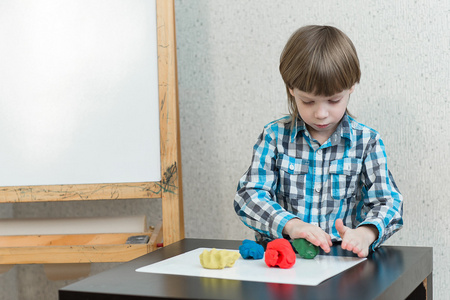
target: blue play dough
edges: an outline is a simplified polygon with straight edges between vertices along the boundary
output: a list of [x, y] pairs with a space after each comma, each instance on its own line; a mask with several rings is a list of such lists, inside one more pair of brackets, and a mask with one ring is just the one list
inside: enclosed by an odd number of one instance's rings
[[239, 248], [239, 251], [243, 259], [250, 259], [252, 258], [255, 259], [262, 259], [264, 256], [264, 250], [263, 246], [258, 244], [254, 241], [249, 240], [245, 239], [242, 244]]

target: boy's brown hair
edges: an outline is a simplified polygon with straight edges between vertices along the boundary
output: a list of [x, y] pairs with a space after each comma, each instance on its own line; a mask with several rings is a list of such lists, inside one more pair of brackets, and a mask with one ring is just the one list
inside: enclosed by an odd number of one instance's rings
[[361, 75], [359, 61], [356, 50], [351, 40], [343, 32], [336, 28], [331, 26], [323, 26], [311, 25], [300, 28], [292, 34], [281, 53], [279, 70], [285, 83], [288, 99], [289, 111], [293, 120], [299, 116], [297, 106], [294, 98], [288, 90], [296, 88], [304, 92], [324, 96], [331, 96], [344, 90], [349, 89], [359, 82]]

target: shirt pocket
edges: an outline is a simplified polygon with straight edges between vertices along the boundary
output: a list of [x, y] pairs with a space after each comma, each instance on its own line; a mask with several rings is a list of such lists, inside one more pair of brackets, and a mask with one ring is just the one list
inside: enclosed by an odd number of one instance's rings
[[302, 159], [293, 157], [283, 154], [278, 154], [277, 161], [276, 165], [279, 171], [279, 191], [286, 196], [291, 199], [304, 199], [306, 180], [306, 176], [309, 170], [309, 161]]
[[329, 171], [331, 179], [331, 195], [334, 199], [338, 200], [347, 199], [354, 196], [357, 192], [358, 184], [362, 167], [362, 159], [354, 158], [342, 158], [344, 159], [335, 160], [330, 162], [330, 167]]

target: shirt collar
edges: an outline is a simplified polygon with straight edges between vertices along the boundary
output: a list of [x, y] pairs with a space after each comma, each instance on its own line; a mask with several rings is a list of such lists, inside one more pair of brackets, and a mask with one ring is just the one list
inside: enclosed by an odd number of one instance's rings
[[290, 142], [292, 143], [294, 142], [297, 135], [300, 131], [302, 131], [306, 130], [306, 126], [303, 120], [298, 117], [294, 120], [294, 124], [293, 124], [290, 138]]
[[[351, 144], [354, 142], [352, 138], [352, 128], [350, 122], [351, 118], [345, 113], [341, 121], [335, 131], [332, 135], [332, 140], [331, 138], [332, 145], [338, 144], [341, 138], [347, 139]], [[290, 142], [294, 142], [298, 133], [302, 131], [307, 131], [306, 125], [302, 119], [298, 117], [294, 121], [290, 138]]]
[[[337, 127], [340, 127], [340, 136], [347, 139], [351, 142], [353, 142], [353, 132], [352, 127], [350, 123], [351, 119], [348, 115], [349, 114], [345, 113], [343, 118], [341, 121], [339, 126]], [[335, 131], [338, 132], [339, 132], [339, 131]]]

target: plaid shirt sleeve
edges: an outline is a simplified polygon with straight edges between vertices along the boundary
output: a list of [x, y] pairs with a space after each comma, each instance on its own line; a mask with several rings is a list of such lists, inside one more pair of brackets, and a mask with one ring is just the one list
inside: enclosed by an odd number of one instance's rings
[[378, 238], [372, 245], [372, 250], [378, 247], [394, 233], [402, 227], [403, 223], [402, 217], [403, 205], [403, 199], [387, 166], [387, 159], [384, 145], [378, 134], [372, 139], [368, 143], [366, 150], [367, 155], [363, 163], [361, 177], [362, 185], [363, 207], [359, 211], [357, 217], [361, 222], [358, 226], [371, 224], [377, 227], [379, 234]]
[[276, 170], [277, 144], [278, 130], [286, 130], [283, 128], [279, 128], [275, 123], [270, 126], [266, 126], [263, 132], [259, 137], [253, 149], [253, 156], [251, 165], [240, 181], [238, 187], [235, 199], [234, 206], [236, 212], [245, 225], [259, 233], [271, 239], [282, 238], [282, 231], [286, 223], [295, 216], [286, 210], [276, 201], [276, 197], [278, 182], [278, 174]]

